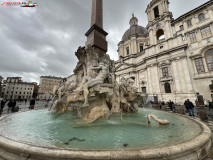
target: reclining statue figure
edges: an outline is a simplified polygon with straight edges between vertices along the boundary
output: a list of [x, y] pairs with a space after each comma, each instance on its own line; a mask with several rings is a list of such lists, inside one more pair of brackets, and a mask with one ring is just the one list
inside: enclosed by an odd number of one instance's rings
[[98, 66], [89, 67], [91, 68], [89, 69], [95, 70], [99, 70], [98, 76], [96, 78], [92, 78], [87, 76], [86, 75], [80, 85], [81, 86], [74, 91], [81, 91], [83, 90], [85, 101], [82, 107], [87, 107], [89, 106], [88, 97], [89, 93], [89, 89], [98, 85], [99, 84], [103, 84], [105, 79], [108, 78], [109, 70], [109, 69], [108, 65], [102, 62], [100, 62]]

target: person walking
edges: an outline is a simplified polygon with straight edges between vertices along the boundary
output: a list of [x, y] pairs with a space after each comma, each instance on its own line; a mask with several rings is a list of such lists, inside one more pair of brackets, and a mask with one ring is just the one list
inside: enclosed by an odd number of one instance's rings
[[12, 101], [11, 108], [12, 106], [11, 110], [12, 112], [16, 111], [14, 109], [16, 106], [16, 102], [17, 101], [13, 100]]
[[9, 115], [9, 113], [10, 109], [11, 111], [12, 105], [12, 100], [10, 100], [7, 105], [8, 107], [8, 111], [7, 111]]
[[3, 109], [6, 103], [6, 100], [4, 98], [1, 102], [1, 108], [3, 112]]
[[162, 102], [160, 100], [158, 104], [160, 109], [161, 111], [162, 109]]
[[195, 117], [194, 114], [194, 104], [188, 99], [187, 99], [184, 104], [187, 110], [190, 117], [192, 116]]
[[173, 101], [169, 100], [168, 104], [168, 108], [169, 107], [171, 112], [172, 112], [174, 108], [174, 104]]
[[6, 103], [6, 100], [4, 98], [1, 102], [0, 107], [1, 107], [0, 114], [1, 115], [3, 111], [4, 107]]
[[25, 99], [25, 106], [27, 102], [27, 99]]
[[28, 108], [33, 109], [34, 109], [35, 103], [35, 99], [32, 99], [30, 102], [30, 107]]

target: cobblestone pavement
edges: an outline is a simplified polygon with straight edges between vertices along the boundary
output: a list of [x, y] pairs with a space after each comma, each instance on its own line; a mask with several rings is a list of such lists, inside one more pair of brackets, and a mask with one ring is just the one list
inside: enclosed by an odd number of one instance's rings
[[[213, 133], [213, 110], [212, 109], [210, 113], [207, 107], [204, 107], [204, 111], [205, 109], [208, 116], [208, 120], [206, 121], [201, 121], [203, 122], [208, 126], [209, 126]], [[20, 108], [19, 112], [27, 111], [30, 110], [29, 107], [29, 103], [28, 101], [25, 105], [25, 102], [17, 102], [17, 106], [21, 107]], [[44, 106], [46, 106], [46, 102], [42, 101], [37, 101], [35, 107], [35, 109], [43, 109], [47, 108]], [[211, 148], [209, 153], [205, 159], [203, 160], [213, 160], [213, 145], [212, 148]], [[6, 103], [3, 113], [2, 112], [2, 116], [12, 113], [10, 112], [12, 111], [8, 111], [8, 108]], [[195, 116], [197, 120], [200, 120], [199, 115], [197, 113], [199, 109], [195, 108]], [[176, 109], [185, 109], [184, 106], [176, 106]], [[153, 106], [153, 109], [157, 109], [158, 111], [159, 107], [157, 106]], [[2, 159], [0, 156], [0, 160], [4, 160], [6, 159]], [[213, 140], [213, 134], [212, 135], [212, 142]]]

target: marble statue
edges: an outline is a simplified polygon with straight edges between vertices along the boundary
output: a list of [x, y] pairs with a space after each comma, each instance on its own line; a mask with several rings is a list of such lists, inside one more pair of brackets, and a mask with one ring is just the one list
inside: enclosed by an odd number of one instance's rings
[[154, 115], [150, 114], [147, 115], [148, 122], [150, 125], [151, 121], [151, 117], [152, 118], [156, 121], [161, 125], [165, 125], [169, 124], [169, 121], [167, 120], [162, 120], [158, 118]]

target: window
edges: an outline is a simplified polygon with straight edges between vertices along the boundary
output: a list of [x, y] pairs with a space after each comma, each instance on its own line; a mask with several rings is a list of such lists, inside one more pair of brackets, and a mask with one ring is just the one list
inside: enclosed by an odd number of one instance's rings
[[198, 15], [198, 18], [200, 22], [204, 21], [205, 19], [205, 15], [206, 14], [202, 13]]
[[159, 17], [160, 15], [159, 14], [159, 10], [157, 5], [154, 9], [154, 11], [155, 19]]
[[209, 71], [213, 71], [213, 49], [211, 49], [207, 51], [206, 54], [206, 60], [208, 67]]
[[146, 87], [142, 87], [142, 93], [146, 94]]
[[140, 52], [143, 52], [144, 48], [143, 49], [143, 44], [140, 44]]
[[180, 27], [180, 31], [183, 31], [184, 30], [184, 26], [182, 25], [178, 26]]
[[197, 41], [196, 36], [197, 35], [193, 32], [189, 34], [189, 36], [192, 44], [193, 43]]
[[165, 38], [164, 33], [165, 32], [161, 29], [160, 29], [156, 32], [157, 38], [157, 40], [163, 40]]
[[171, 87], [169, 83], [168, 82], [164, 84], [165, 89], [165, 93], [171, 93]]
[[129, 46], [128, 48], [127, 46], [126, 51], [127, 57], [129, 54]]
[[200, 73], [205, 72], [203, 64], [202, 58], [197, 58], [196, 60], [195, 58], [196, 69], [197, 67], [197, 72]]
[[160, 46], [160, 49], [163, 49], [164, 47], [165, 46]]
[[169, 67], [166, 67], [162, 68], [163, 77], [166, 78], [164, 77], [169, 77], [168, 68]]
[[206, 38], [212, 35], [211, 32], [209, 25], [208, 27], [204, 28], [200, 30], [201, 32], [202, 38]]
[[187, 20], [187, 22], [186, 22], [188, 27], [191, 27], [192, 25], [192, 24], [191, 20]]

